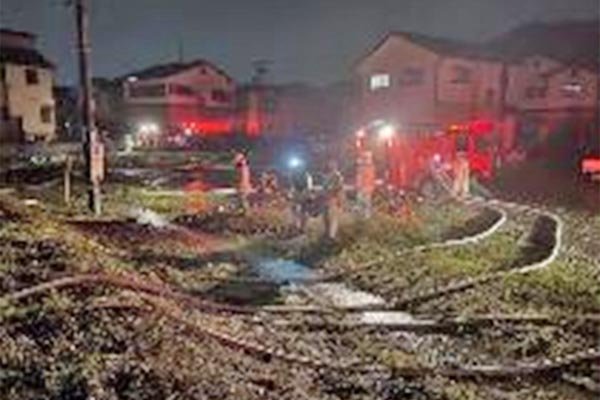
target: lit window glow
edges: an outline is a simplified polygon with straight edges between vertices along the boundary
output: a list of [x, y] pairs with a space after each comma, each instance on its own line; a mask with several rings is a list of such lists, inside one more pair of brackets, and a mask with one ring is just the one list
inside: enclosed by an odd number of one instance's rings
[[387, 88], [390, 86], [391, 82], [390, 75], [388, 74], [375, 74], [370, 77], [370, 90], [374, 91], [380, 89]]

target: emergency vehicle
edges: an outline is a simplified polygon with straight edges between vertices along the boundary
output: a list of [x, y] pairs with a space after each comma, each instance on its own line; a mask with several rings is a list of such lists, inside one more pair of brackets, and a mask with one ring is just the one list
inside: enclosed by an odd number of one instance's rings
[[588, 176], [595, 181], [600, 182], [600, 157], [595, 158], [590, 157], [583, 160], [581, 168], [584, 175]]
[[433, 170], [452, 174], [452, 165], [459, 155], [467, 158], [471, 175], [483, 180], [490, 180], [493, 176], [496, 162], [499, 158], [499, 152], [495, 142], [494, 131], [494, 123], [487, 120], [473, 120], [467, 122], [452, 124], [441, 130], [432, 131], [404, 130], [384, 121], [377, 121], [357, 131], [356, 136], [356, 151], [370, 151], [374, 153], [379, 170], [383, 170], [386, 182], [398, 188], [410, 190], [419, 190], [431, 177]]

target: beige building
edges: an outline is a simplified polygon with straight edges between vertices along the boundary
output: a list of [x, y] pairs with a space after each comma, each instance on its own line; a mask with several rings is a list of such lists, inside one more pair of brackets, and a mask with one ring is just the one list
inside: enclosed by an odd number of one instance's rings
[[159, 65], [128, 74], [123, 79], [123, 92], [127, 122], [136, 133], [142, 135], [156, 135], [164, 137], [164, 135], [185, 133], [192, 134], [217, 134], [230, 132], [233, 127], [232, 117], [235, 106], [235, 82], [222, 70], [204, 59], [183, 63], [174, 63]]
[[537, 140], [545, 140], [553, 133], [566, 129], [570, 130], [576, 136], [580, 142], [585, 142], [587, 136], [593, 133], [598, 117], [599, 81], [600, 75], [592, 66], [582, 65], [575, 63], [563, 63], [555, 59], [545, 56], [534, 55], [523, 59], [519, 64], [510, 67], [510, 81], [507, 96], [507, 103], [517, 111], [521, 117], [525, 137], [529, 131], [535, 134]]
[[55, 105], [53, 96], [54, 74], [54, 67], [48, 60], [35, 49], [35, 36], [29, 33], [9, 30], [0, 30], [0, 141], [23, 141], [27, 142], [52, 140], [56, 135], [55, 112]]
[[388, 120], [408, 129], [439, 129], [453, 123], [475, 118], [495, 117], [502, 111], [506, 77], [506, 64], [495, 55], [484, 51], [474, 45], [407, 32], [390, 33], [367, 55], [360, 60], [354, 70], [360, 87], [361, 125], [374, 120]]

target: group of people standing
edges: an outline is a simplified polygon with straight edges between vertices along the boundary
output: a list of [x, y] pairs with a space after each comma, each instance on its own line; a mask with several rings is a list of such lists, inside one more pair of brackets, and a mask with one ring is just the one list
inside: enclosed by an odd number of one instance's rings
[[[318, 188], [314, 185], [313, 176], [309, 171], [303, 168], [295, 169], [290, 175], [290, 183], [287, 195], [296, 225], [300, 230], [305, 230], [309, 219], [313, 217], [322, 217], [325, 228], [325, 236], [330, 239], [335, 239], [338, 233], [339, 221], [344, 203], [344, 179], [335, 161], [330, 161], [323, 177], [322, 185]], [[242, 153], [237, 153], [234, 158], [237, 179], [235, 184], [240, 208], [245, 211], [249, 209], [249, 196], [253, 192], [249, 162], [246, 156]], [[268, 172], [261, 175], [259, 192], [265, 195], [276, 195], [279, 191], [277, 178], [274, 172]], [[366, 197], [362, 197], [364, 204], [369, 204], [365, 209], [370, 209], [370, 201]]]
[[[324, 222], [326, 238], [333, 239], [337, 237], [339, 223], [345, 199], [344, 180], [336, 162], [330, 161], [323, 176], [322, 185], [318, 188], [314, 185], [313, 176], [306, 168], [295, 168], [290, 175], [289, 189], [286, 194], [296, 225], [300, 230], [304, 231], [310, 218], [321, 216]], [[372, 152], [365, 150], [357, 152], [355, 174], [355, 184], [356, 202], [358, 213], [362, 218], [369, 218], [373, 212], [373, 198], [376, 187], [376, 169]], [[237, 193], [240, 207], [245, 211], [249, 208], [249, 196], [253, 190], [251, 182], [251, 176], [249, 164], [245, 154], [237, 153], [234, 160], [237, 173]], [[458, 198], [466, 198], [469, 193], [469, 162], [467, 156], [459, 154], [454, 162], [453, 169], [452, 195]], [[282, 193], [278, 186], [277, 176], [273, 170], [261, 175], [259, 191], [264, 197], [274, 197]], [[441, 168], [436, 166], [442, 161], [434, 159], [430, 167], [433, 171]]]

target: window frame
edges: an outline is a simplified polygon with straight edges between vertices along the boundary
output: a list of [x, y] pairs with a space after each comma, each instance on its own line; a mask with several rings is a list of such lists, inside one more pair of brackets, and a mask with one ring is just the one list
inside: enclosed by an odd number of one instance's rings
[[39, 77], [39, 73], [38, 69], [31, 67], [26, 67], [24, 71], [26, 84], [29, 86], [39, 85], [40, 80]]
[[380, 73], [376, 73], [369, 76], [369, 80], [368, 82], [370, 91], [376, 91], [390, 88], [392, 83], [391, 75], [389, 73], [381, 72]]
[[49, 124], [53, 123], [53, 119], [54, 109], [55, 108], [50, 105], [45, 104], [40, 107], [40, 121], [44, 124]]
[[473, 69], [464, 65], [456, 64], [451, 66], [452, 76], [449, 83], [456, 84], [468, 84], [472, 83]]
[[404, 67], [401, 71], [399, 79], [399, 84], [402, 86], [419, 86], [424, 84], [426, 75], [426, 71], [424, 67], [416, 66], [407, 66], [409, 67]]

